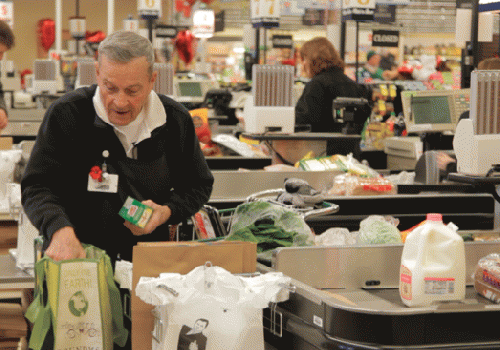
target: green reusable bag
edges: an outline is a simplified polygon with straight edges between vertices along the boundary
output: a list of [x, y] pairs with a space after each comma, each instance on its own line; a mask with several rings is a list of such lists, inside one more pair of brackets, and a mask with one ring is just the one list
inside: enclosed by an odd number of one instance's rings
[[87, 258], [59, 261], [55, 261], [46, 256], [37, 261], [35, 265], [35, 298], [26, 311], [26, 318], [34, 324], [29, 343], [30, 349], [41, 350], [51, 326], [54, 334], [54, 350], [65, 349], [98, 349], [109, 350], [113, 349], [113, 343], [123, 347], [127, 341], [128, 333], [123, 324], [123, 314], [120, 293], [113, 279], [113, 273], [109, 257], [105, 251], [91, 245], [83, 244]]

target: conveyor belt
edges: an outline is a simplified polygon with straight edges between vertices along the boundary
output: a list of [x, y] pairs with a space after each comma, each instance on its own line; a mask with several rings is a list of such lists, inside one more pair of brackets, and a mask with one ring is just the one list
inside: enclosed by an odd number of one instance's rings
[[[475, 293], [474, 287], [467, 287], [466, 304], [446, 304], [442, 307], [414, 309], [407, 308], [399, 302], [399, 293], [397, 289], [389, 289], [372, 291], [358, 290], [335, 291], [337, 300], [333, 302], [325, 298], [320, 305], [298, 294], [291, 295], [290, 300], [277, 306], [276, 311], [282, 315], [281, 337], [274, 335], [266, 328], [266, 340], [278, 350], [333, 349], [500, 349], [497, 321], [500, 316], [500, 308]], [[375, 304], [387, 306], [387, 310], [375, 310], [370, 307]], [[317, 315], [312, 315], [308, 309], [316, 310]]]

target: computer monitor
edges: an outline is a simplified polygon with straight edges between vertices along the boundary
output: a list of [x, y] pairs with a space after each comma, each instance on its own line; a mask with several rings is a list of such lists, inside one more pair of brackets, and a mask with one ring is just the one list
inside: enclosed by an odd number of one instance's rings
[[180, 96], [187, 97], [203, 97], [203, 93], [201, 85], [201, 82], [191, 81], [186, 81], [184, 82], [179, 82], [178, 85], [179, 92]]
[[189, 102], [200, 103], [204, 101], [207, 92], [212, 89], [218, 88], [218, 84], [211, 80], [201, 80], [188, 79], [184, 80], [175, 80], [175, 95], [176, 99], [180, 102]]
[[406, 126], [408, 132], [416, 133], [449, 131], [454, 132], [461, 114], [470, 109], [470, 89], [463, 89], [459, 90], [439, 90], [417, 91], [403, 91], [401, 94], [404, 118]]

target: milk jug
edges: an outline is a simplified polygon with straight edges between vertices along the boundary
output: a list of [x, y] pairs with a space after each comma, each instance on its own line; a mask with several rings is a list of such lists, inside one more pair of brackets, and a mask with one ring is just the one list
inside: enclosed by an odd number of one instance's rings
[[452, 229], [443, 224], [441, 214], [432, 213], [427, 215], [426, 223], [416, 228], [407, 236], [404, 246], [401, 260], [399, 290], [403, 303], [411, 307], [426, 307], [436, 301], [446, 301], [461, 300], [465, 298], [466, 277], [465, 266], [465, 251], [463, 239]]

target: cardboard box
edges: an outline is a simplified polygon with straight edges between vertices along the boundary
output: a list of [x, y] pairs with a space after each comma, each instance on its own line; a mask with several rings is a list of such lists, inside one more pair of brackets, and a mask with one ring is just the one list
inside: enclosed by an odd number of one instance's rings
[[158, 277], [160, 273], [171, 272], [186, 274], [196, 267], [204, 265], [209, 260], [213, 266], [220, 266], [232, 273], [252, 273], [256, 271], [257, 256], [255, 243], [234, 241], [219, 241], [215, 242], [171, 242], [139, 243], [133, 250], [133, 261], [131, 303], [131, 314], [132, 322], [131, 341], [133, 350], [152, 350], [153, 313], [153, 306], [146, 303], [136, 296], [134, 289], [141, 277]]
[[23, 314], [21, 305], [14, 303], [0, 303], [0, 339], [15, 338], [19, 338], [26, 337], [28, 332], [28, 326]]
[[13, 147], [13, 137], [9, 137], [1, 136], [0, 139], [0, 150], [11, 150]]
[[17, 221], [10, 220], [5, 220], [1, 222], [0, 227], [0, 255], [8, 254], [9, 250], [17, 247], [18, 225]]

